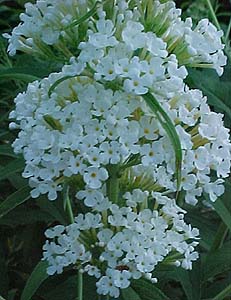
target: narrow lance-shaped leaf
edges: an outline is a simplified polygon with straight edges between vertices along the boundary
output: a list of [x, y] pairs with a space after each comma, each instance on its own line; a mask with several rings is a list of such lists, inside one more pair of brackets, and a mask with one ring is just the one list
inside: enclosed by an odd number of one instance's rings
[[36, 266], [31, 275], [27, 281], [26, 285], [23, 291], [21, 298], [21, 300], [31, 300], [33, 295], [34, 295], [40, 286], [48, 277], [49, 276], [46, 271], [47, 267], [47, 262], [43, 261], [40, 261]]
[[213, 298], [213, 300], [220, 300], [227, 299], [225, 298], [231, 295], [231, 284], [226, 287], [226, 288]]
[[7, 156], [16, 158], [19, 156], [13, 152], [11, 145], [7, 144], [4, 145], [0, 145], [0, 155], [3, 156]]
[[137, 293], [130, 287], [129, 287], [125, 289], [123, 289], [121, 290], [122, 298], [124, 300], [141, 300], [141, 299]]
[[73, 22], [64, 29], [66, 29], [71, 28], [75, 26], [77, 26], [81, 24], [88, 19], [96, 14], [97, 10], [97, 8], [101, 5], [106, 3], [107, 2], [113, 2], [110, 0], [107, 0], [103, 1], [96, 1], [96, 2], [92, 8], [84, 15], [77, 20]]
[[49, 98], [50, 97], [52, 93], [58, 85], [62, 83], [62, 82], [71, 78], [77, 77], [75, 76], [65, 76], [61, 78], [54, 82], [54, 85], [53, 83], [49, 89], [48, 94]]
[[220, 199], [217, 199], [217, 201], [213, 203], [212, 204], [215, 209], [217, 213], [221, 218], [222, 220], [226, 225], [229, 229], [231, 232], [231, 212], [230, 212], [222, 201], [221, 197]]
[[139, 295], [142, 300], [170, 300], [160, 289], [156, 287], [156, 285], [152, 283], [148, 280], [143, 279], [139, 279], [132, 282], [132, 287], [137, 294]]
[[37, 80], [41, 79], [40, 78], [34, 75], [22, 72], [24, 71], [17, 68], [4, 68], [6, 69], [1, 68], [0, 73], [0, 80], [3, 79], [8, 79], [19, 80], [27, 82], [31, 82]]
[[182, 150], [180, 140], [178, 134], [172, 121], [168, 115], [164, 110], [159, 103], [155, 98], [150, 92], [149, 92], [142, 96], [148, 105], [152, 110], [160, 123], [165, 130], [169, 137], [173, 146], [175, 154], [175, 162], [176, 160], [175, 166], [176, 170], [177, 190], [179, 191], [181, 183], [181, 177], [182, 155]]
[[[220, 109], [224, 111], [226, 116], [231, 120], [231, 109], [228, 101], [230, 92], [231, 90], [231, 83], [229, 82], [222, 81], [218, 78], [217, 77], [212, 70], [201, 70], [189, 69], [189, 75], [187, 79], [190, 86], [190, 87], [199, 88], [207, 97], [208, 95], [208, 103], [216, 108]], [[228, 74], [228, 70], [227, 68], [227, 72]]]
[[93, 7], [84, 15], [77, 20], [73, 22], [69, 25], [66, 28], [66, 29], [71, 28], [75, 26], [79, 25], [88, 19], [95, 14], [100, 3], [100, 1], [97, 1]]
[[67, 80], [73, 78], [75, 78], [82, 75], [85, 76], [89, 76], [87, 77], [91, 78], [90, 76], [91, 74], [84, 71], [81, 75], [67, 75], [60, 78], [51, 85], [48, 92], [48, 96], [50, 97], [52, 93], [58, 85]]
[[201, 274], [201, 270], [200, 261], [198, 260], [194, 265], [192, 270], [186, 270], [182, 268], [177, 268], [175, 272], [175, 279], [180, 282], [183, 289], [186, 295], [188, 300], [200, 300], [201, 298], [201, 280], [200, 282]]
[[207, 256], [203, 259], [202, 268], [203, 273], [202, 279], [203, 283], [217, 275], [231, 270], [231, 257], [230, 252], [231, 246], [231, 242], [226, 242], [221, 248], [217, 250], [207, 254]]
[[23, 187], [14, 193], [9, 196], [0, 206], [0, 218], [2, 217], [19, 205], [26, 201], [30, 198], [30, 188], [27, 186], [25, 186]]
[[11, 175], [15, 173], [23, 170], [25, 163], [23, 159], [15, 159], [5, 166], [1, 168], [0, 176], [0, 180], [6, 179], [9, 175]]

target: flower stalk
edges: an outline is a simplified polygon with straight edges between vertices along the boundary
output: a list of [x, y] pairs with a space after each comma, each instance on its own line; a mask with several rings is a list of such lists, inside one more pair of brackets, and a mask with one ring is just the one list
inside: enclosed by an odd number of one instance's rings
[[[71, 223], [73, 224], [75, 220], [74, 219], [73, 211], [72, 209], [71, 200], [69, 196], [69, 187], [67, 186], [65, 190], [64, 197], [64, 202], [66, 206], [66, 208], [70, 222]], [[77, 299], [79, 300], [83, 300], [83, 275], [81, 271], [79, 269], [77, 276], [77, 285], [78, 289], [77, 294]]]
[[109, 179], [108, 179], [106, 184], [107, 190], [107, 194], [109, 199], [112, 203], [116, 203], [118, 202], [119, 186], [119, 181], [118, 177], [119, 167], [118, 165], [109, 165], [108, 168], [109, 175]]

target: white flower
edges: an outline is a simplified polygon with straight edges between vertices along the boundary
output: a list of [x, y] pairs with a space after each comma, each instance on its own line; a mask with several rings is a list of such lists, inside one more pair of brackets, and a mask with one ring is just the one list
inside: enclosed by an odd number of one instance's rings
[[187, 191], [186, 196], [185, 194], [185, 199], [186, 203], [193, 205], [196, 205], [198, 201], [196, 197], [201, 196], [202, 192], [202, 188], [200, 187], [198, 188], [192, 189]]
[[69, 160], [68, 169], [65, 170], [64, 173], [65, 176], [71, 176], [73, 174], [78, 174], [78, 173], [82, 175], [84, 170], [85, 170], [86, 166], [83, 162], [83, 157], [79, 155], [78, 154], [75, 158], [72, 154]]
[[150, 249], [146, 251], [141, 255], [136, 258], [137, 268], [140, 272], [144, 273], [148, 272], [148, 273], [152, 271], [157, 263], [151, 249]]
[[53, 238], [57, 236], [58, 236], [64, 232], [65, 228], [65, 227], [61, 225], [58, 225], [56, 226], [51, 229], [47, 229], [45, 233], [45, 236], [48, 238]]
[[101, 230], [97, 235], [97, 236], [100, 242], [107, 243], [110, 241], [112, 236], [113, 236], [113, 232], [109, 229], [108, 228]]
[[224, 181], [221, 179], [219, 179], [214, 182], [210, 182], [205, 184], [204, 189], [209, 195], [211, 201], [214, 202], [215, 202], [216, 199], [224, 193], [224, 186], [222, 184]]
[[126, 57], [121, 58], [116, 60], [114, 66], [116, 74], [117, 74], [122, 77], [125, 77], [132, 78], [140, 75], [140, 67], [139, 58], [135, 56], [130, 60]]
[[199, 126], [199, 132], [201, 135], [209, 140], [215, 140], [220, 132], [220, 128], [224, 127], [223, 126], [222, 116], [223, 115], [212, 112], [206, 115], [203, 115], [201, 122], [201, 123]]
[[197, 169], [199, 170], [203, 170], [208, 166], [209, 160], [209, 153], [205, 147], [200, 147], [195, 150], [195, 156], [194, 163]]
[[126, 44], [129, 47], [133, 50], [135, 50], [138, 48], [142, 48], [145, 46], [146, 42], [146, 35], [142, 32], [144, 28], [142, 24], [137, 22], [132, 21], [128, 21], [126, 26], [122, 33], [122, 38], [123, 40]]
[[93, 189], [97, 189], [101, 187], [102, 183], [102, 181], [106, 181], [108, 177], [108, 173], [106, 169], [104, 168], [98, 168], [91, 166], [85, 170], [83, 177], [85, 182], [89, 187]]
[[133, 193], [127, 192], [122, 197], [127, 200], [126, 201], [127, 206], [134, 207], [136, 207], [137, 203], [145, 203], [149, 194], [149, 192], [147, 191], [143, 191], [140, 189], [135, 189], [131, 192]]
[[189, 251], [188, 250], [185, 254], [185, 257], [182, 262], [182, 267], [186, 269], [187, 271], [187, 269], [191, 270], [192, 268], [192, 261], [193, 261], [197, 260], [199, 256], [198, 252], [192, 252], [192, 253]]
[[154, 142], [150, 145], [151, 144], [146, 144], [140, 148], [140, 153], [142, 157], [142, 163], [144, 166], [148, 166], [150, 164], [158, 164], [162, 162], [163, 160], [163, 150], [162, 145], [161, 143], [157, 141], [158, 142]]
[[118, 287], [122, 289], [126, 288], [130, 285], [130, 281], [129, 280], [131, 277], [131, 273], [129, 271], [125, 270], [122, 271], [122, 272], [118, 270], [115, 270], [113, 276], [113, 281], [116, 287]]
[[163, 57], [163, 58], [167, 57], [168, 53], [166, 49], [167, 44], [160, 38], [157, 38], [155, 34], [151, 32], [148, 32], [146, 36], [147, 37], [146, 42], [146, 46], [148, 50], [149, 51], [155, 56]]
[[144, 136], [145, 138], [149, 140], [153, 140], [158, 138], [158, 124], [155, 118], [151, 119], [150, 117], [146, 116], [142, 116], [140, 120], [140, 136]]
[[84, 271], [88, 273], [89, 276], [93, 276], [97, 278], [100, 278], [101, 274], [100, 270], [96, 267], [91, 265], [87, 265], [84, 267]]
[[147, 78], [145, 77], [134, 76], [132, 79], [125, 79], [124, 84], [124, 90], [128, 93], [134, 93], [138, 95], [146, 94], [148, 92], [147, 83]]
[[100, 149], [102, 152], [102, 154], [103, 160], [105, 164], [109, 163], [111, 164], [115, 164], [119, 163], [120, 159], [120, 145], [119, 143], [115, 141], [111, 141], [109, 144], [109, 142], [105, 142], [100, 145]]
[[115, 287], [113, 284], [112, 278], [107, 276], [104, 276], [100, 278], [100, 280], [96, 283], [97, 289], [97, 293], [104, 295], [105, 295], [109, 294], [111, 297], [118, 298], [119, 296], [119, 288]]
[[181, 180], [182, 188], [187, 191], [193, 190], [196, 186], [197, 181], [197, 177], [193, 174], [187, 174], [186, 172], [182, 172], [182, 178]]
[[97, 32], [95, 33], [91, 33], [89, 36], [89, 43], [91, 44], [98, 49], [110, 46], [114, 46], [118, 43], [116, 39], [113, 35], [114, 31], [114, 25], [112, 21], [111, 20], [107, 20], [101, 19], [96, 22]]

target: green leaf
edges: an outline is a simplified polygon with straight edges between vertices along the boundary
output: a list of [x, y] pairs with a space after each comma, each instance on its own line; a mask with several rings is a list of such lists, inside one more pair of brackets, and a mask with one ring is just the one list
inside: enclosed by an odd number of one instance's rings
[[199, 211], [201, 210], [195, 209], [191, 210], [191, 211], [186, 208], [184, 209], [188, 211], [188, 212], [186, 216], [186, 219], [193, 227], [197, 227], [199, 229], [201, 241], [200, 239], [200, 246], [201, 246], [207, 250], [210, 250], [211, 247], [213, 242], [213, 237], [215, 236], [217, 228], [217, 224], [211, 221], [210, 219], [206, 218], [204, 214]]
[[2, 168], [1, 167], [0, 174], [0, 180], [6, 179], [9, 175], [14, 174], [14, 173], [22, 171], [24, 169], [25, 163], [23, 159], [15, 159], [8, 164]]
[[48, 94], [49, 98], [50, 97], [52, 93], [58, 85], [65, 81], [66, 80], [76, 77], [77, 76], [65, 76], [61, 78], [54, 82], [49, 89]]
[[[38, 294], [42, 299], [47, 300], [77, 300], [77, 276], [69, 276], [69, 278], [62, 278], [62, 281], [59, 280], [59, 276], [55, 276], [55, 277], [49, 279], [47, 285], [46, 282], [40, 290], [39, 288]], [[94, 287], [88, 285], [88, 286], [91, 290]], [[86, 296], [86, 299], [92, 299], [91, 297], [87, 298]], [[92, 298], [95, 299], [97, 298]]]
[[0, 155], [5, 156], [7, 156], [16, 158], [19, 156], [15, 154], [12, 149], [11, 145], [0, 145]]
[[231, 284], [229, 285], [222, 291], [216, 296], [212, 299], [214, 300], [222, 300], [226, 298], [227, 296], [231, 296]]
[[212, 105], [218, 109], [219, 109], [226, 113], [226, 114], [231, 120], [231, 110], [230, 103], [228, 102], [230, 98], [229, 96], [231, 92], [231, 83], [227, 81], [228, 82], [224, 82], [215, 74], [214, 70], [200, 70], [190, 69], [189, 72], [189, 76], [187, 80], [189, 81], [190, 86], [195, 87], [193, 88], [198, 88], [203, 91], [204, 94], [208, 97], [208, 101], [210, 105]]
[[221, 248], [217, 250], [212, 253], [207, 254], [207, 256], [203, 258], [202, 265], [202, 281], [204, 282], [213, 277], [221, 273], [231, 270], [231, 257], [230, 252], [231, 246], [231, 242], [227, 242]]
[[[67, 271], [59, 275], [51, 276], [41, 287], [38, 291], [38, 295], [41, 299], [48, 300], [77, 300], [78, 287], [78, 283], [77, 276]], [[94, 277], [84, 274], [83, 283], [83, 300], [98, 300], [98, 295], [96, 292], [96, 281], [97, 281]], [[111, 296], [109, 300], [112, 300]], [[118, 298], [114, 300], [119, 300]]]
[[[142, 300], [170, 300], [161, 290], [156, 287], [156, 285], [147, 280], [143, 279], [138, 279], [140, 280], [136, 280], [132, 283], [132, 287], [140, 296]], [[131, 300], [133, 300], [132, 298]]]
[[201, 263], [199, 259], [197, 262], [193, 263], [193, 265], [192, 270], [186, 270], [182, 268], [178, 267], [171, 266], [166, 266], [164, 265], [157, 267], [157, 272], [155, 272], [155, 275], [160, 279], [164, 280], [165, 282], [171, 280], [175, 281], [180, 282], [181, 285], [185, 293], [186, 297], [183, 298], [183, 300], [200, 300], [201, 298]]
[[30, 191], [31, 189], [27, 186], [25, 186], [23, 187], [14, 193], [9, 196], [4, 202], [0, 204], [0, 218], [2, 217], [19, 205], [30, 199]]
[[63, 204], [61, 199], [58, 199], [54, 201], [48, 201], [46, 196], [40, 196], [36, 201], [39, 206], [42, 210], [43, 211], [47, 213], [55, 219], [53, 220], [55, 220], [62, 224], [68, 224], [70, 223], [68, 219], [67, 220], [67, 215], [65, 211], [64, 212]]
[[130, 287], [129, 287], [125, 289], [123, 289], [121, 290], [122, 298], [124, 300], [141, 300], [141, 299], [137, 293]]
[[92, 16], [97, 12], [97, 8], [99, 4], [101, 4], [100, 0], [99, 2], [98, 0], [93, 7], [84, 15], [77, 20], [72, 23], [65, 28], [65, 29], [72, 28], [72, 27], [80, 25], [82, 23], [88, 19]]
[[200, 300], [201, 298], [201, 283], [200, 278], [201, 274], [200, 269], [200, 261], [197, 261], [197, 262], [193, 264], [193, 269], [191, 270], [185, 270], [182, 268], [177, 268], [175, 272], [175, 280], [178, 280], [181, 284], [183, 288], [188, 300]]
[[230, 272], [226, 272], [217, 278], [218, 279], [207, 281], [204, 285], [203, 293], [203, 297], [202, 299], [204, 300], [208, 298], [212, 299], [227, 287], [230, 283], [231, 274]]
[[32, 299], [32, 297], [36, 292], [39, 287], [48, 277], [49, 276], [46, 271], [48, 265], [46, 261], [40, 261], [37, 265], [33, 271], [31, 275], [27, 281], [26, 285], [22, 293], [21, 300], [28, 300]]
[[[1, 274], [0, 287], [0, 291], [2, 296], [7, 297], [7, 292], [9, 288], [9, 275], [8, 262], [7, 253], [5, 253], [4, 244], [8, 242], [7, 241], [9, 237], [5, 236], [4, 238], [4, 233], [2, 238], [1, 236], [0, 258], [0, 266]], [[2, 235], [2, 230], [1, 233]], [[1, 296], [0, 299], [1, 300]]]
[[7, 300], [15, 300], [16, 298], [17, 290], [15, 289], [13, 289], [9, 291], [8, 294]]
[[4, 226], [14, 227], [33, 224], [37, 222], [42, 223], [46, 223], [57, 221], [57, 219], [55, 218], [50, 214], [46, 212], [36, 209], [30, 207], [26, 207], [26, 213], [25, 211], [25, 207], [18, 207], [4, 216], [5, 217], [0, 218], [0, 225], [6, 225]]
[[222, 223], [224, 222], [222, 220], [221, 222], [214, 237], [213, 242], [210, 249], [210, 252], [212, 252], [220, 248], [224, 242], [227, 234], [228, 233], [228, 229], [226, 225], [226, 224]]
[[34, 75], [26, 73], [23, 73], [23, 68], [22, 70], [19, 68], [1, 68], [0, 71], [0, 80], [3, 79], [8, 79], [19, 80], [27, 82], [31, 82], [37, 80], [41, 79], [40, 78]]
[[221, 218], [224, 223], [226, 224], [230, 231], [231, 229], [231, 213], [225, 205], [222, 200], [222, 198], [218, 198], [213, 204], [212, 202], [212, 205], [215, 209], [217, 213]]
[[176, 169], [177, 189], [179, 191], [181, 183], [181, 176], [182, 156], [182, 150], [180, 140], [174, 125], [172, 121], [168, 115], [164, 110], [159, 103], [149, 91], [147, 94], [143, 95], [143, 97], [148, 105], [152, 110], [155, 114], [158, 120], [165, 130], [169, 137], [174, 149], [175, 155], [175, 161], [176, 161], [175, 165]]

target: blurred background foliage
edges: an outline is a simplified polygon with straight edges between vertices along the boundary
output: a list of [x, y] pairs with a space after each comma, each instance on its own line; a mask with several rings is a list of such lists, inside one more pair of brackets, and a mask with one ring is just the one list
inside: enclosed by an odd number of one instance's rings
[[[9, 58], [6, 51], [6, 41], [0, 36], [0, 300], [24, 300], [22, 292], [30, 275], [42, 256], [42, 246], [44, 242], [44, 230], [49, 226], [60, 223], [68, 223], [61, 199], [51, 203], [41, 196], [38, 200], [30, 199], [27, 180], [23, 179], [20, 174], [24, 166], [23, 158], [14, 154], [11, 148], [11, 142], [16, 138], [16, 133], [8, 130], [9, 123], [8, 116], [14, 105], [13, 99], [19, 92], [25, 90], [27, 83], [37, 78], [41, 78], [56, 70], [61, 69], [59, 65], [38, 60], [26, 54], [17, 54], [14, 58]], [[193, 225], [200, 229], [201, 240], [199, 248], [200, 258], [195, 264], [192, 271], [187, 271], [170, 266], [164, 266], [156, 268], [156, 276], [161, 279], [157, 285], [152, 285], [145, 281], [133, 284], [132, 289], [124, 292], [122, 296], [124, 300], [141, 300], [141, 295], [143, 300], [231, 300], [231, 197], [231, 182], [229, 177], [226, 181], [226, 193], [211, 207], [200, 205], [195, 208], [183, 204], [188, 211], [187, 220]], [[230, 128], [231, 120], [231, 65], [229, 61], [223, 76], [219, 79], [213, 70], [190, 70], [187, 82], [190, 87], [201, 89], [208, 98], [210, 104], [214, 110], [225, 114], [225, 125]], [[31, 300], [74, 300], [76, 293], [76, 276], [74, 270], [67, 270], [64, 274], [46, 279], [37, 290]], [[19, 15], [23, 10], [25, 0], [12, 1], [8, 0], [0, 0], [0, 33], [9, 32], [19, 21]], [[231, 0], [213, 0], [212, 4], [221, 27], [225, 33], [226, 51], [230, 53]], [[184, 18], [191, 16], [195, 22], [203, 18], [208, 18], [212, 17], [207, 5], [207, 0], [182, 0], [177, 2], [177, 6], [182, 8]], [[93, 279], [88, 277], [84, 292], [84, 300], [97, 300]]]

